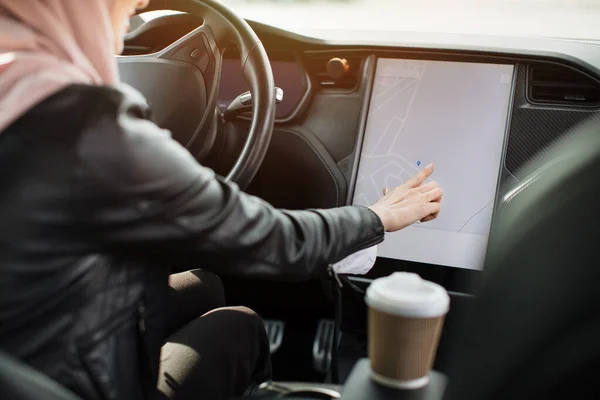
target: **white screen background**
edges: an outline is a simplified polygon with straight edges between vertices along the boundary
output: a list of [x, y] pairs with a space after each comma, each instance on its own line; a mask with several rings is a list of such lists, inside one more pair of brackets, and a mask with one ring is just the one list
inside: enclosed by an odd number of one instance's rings
[[402, 183], [429, 163], [434, 161], [436, 169], [431, 179], [436, 180], [444, 191], [442, 210], [437, 220], [411, 226], [399, 232], [388, 234], [379, 248], [379, 256], [383, 257], [481, 270], [485, 256], [504, 146], [507, 120], [512, 88], [514, 66], [510, 65], [413, 60], [379, 59], [374, 84], [355, 187], [353, 204], [369, 206], [380, 198], [383, 187], [394, 187]]

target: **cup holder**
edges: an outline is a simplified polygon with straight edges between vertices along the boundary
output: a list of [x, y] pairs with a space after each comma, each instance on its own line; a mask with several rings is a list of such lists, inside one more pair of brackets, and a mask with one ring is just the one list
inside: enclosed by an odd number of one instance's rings
[[333, 400], [341, 398], [341, 394], [333, 389], [323, 388], [304, 388], [300, 389], [289, 391], [278, 396], [277, 399], [289, 399], [298, 398], [320, 400]]

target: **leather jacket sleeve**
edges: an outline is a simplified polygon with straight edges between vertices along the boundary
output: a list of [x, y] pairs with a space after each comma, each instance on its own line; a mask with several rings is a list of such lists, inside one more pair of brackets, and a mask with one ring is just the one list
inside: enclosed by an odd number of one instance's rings
[[307, 278], [324, 273], [326, 265], [337, 261], [354, 252], [383, 241], [384, 229], [378, 217], [368, 208], [352, 206], [326, 210], [289, 211], [275, 209], [263, 200], [241, 192], [235, 184], [226, 182], [211, 170], [198, 164], [190, 153], [148, 119], [148, 108], [141, 97], [124, 95], [116, 117], [99, 112], [96, 120], [92, 120], [78, 147], [81, 168], [75, 182], [79, 217], [87, 231], [97, 235], [97, 243], [120, 252], [142, 252], [150, 257], [162, 257], [210, 269], [216, 272], [294, 280]]

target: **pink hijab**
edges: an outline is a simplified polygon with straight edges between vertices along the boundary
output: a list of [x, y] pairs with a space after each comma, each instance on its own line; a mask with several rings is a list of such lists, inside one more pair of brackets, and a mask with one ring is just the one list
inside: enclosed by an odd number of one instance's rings
[[82, 83], [100, 85], [116, 85], [119, 81], [113, 49], [113, 32], [110, 19], [109, 8], [113, 0], [0, 0], [0, 133], [4, 130], [32, 107], [46, 98], [72, 83]]

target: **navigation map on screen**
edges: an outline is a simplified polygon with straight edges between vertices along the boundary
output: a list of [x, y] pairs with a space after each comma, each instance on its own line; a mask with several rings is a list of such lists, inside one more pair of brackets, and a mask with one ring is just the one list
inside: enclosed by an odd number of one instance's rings
[[383, 257], [471, 269], [481, 269], [484, 262], [502, 159], [512, 86], [514, 65], [431, 61], [379, 59], [374, 84], [353, 197], [353, 204], [369, 206], [379, 199], [385, 186], [392, 188], [402, 183], [433, 161], [436, 167], [431, 179], [437, 181], [444, 191], [441, 214], [435, 221], [416, 224], [399, 232], [388, 234], [379, 249], [379, 256]]

